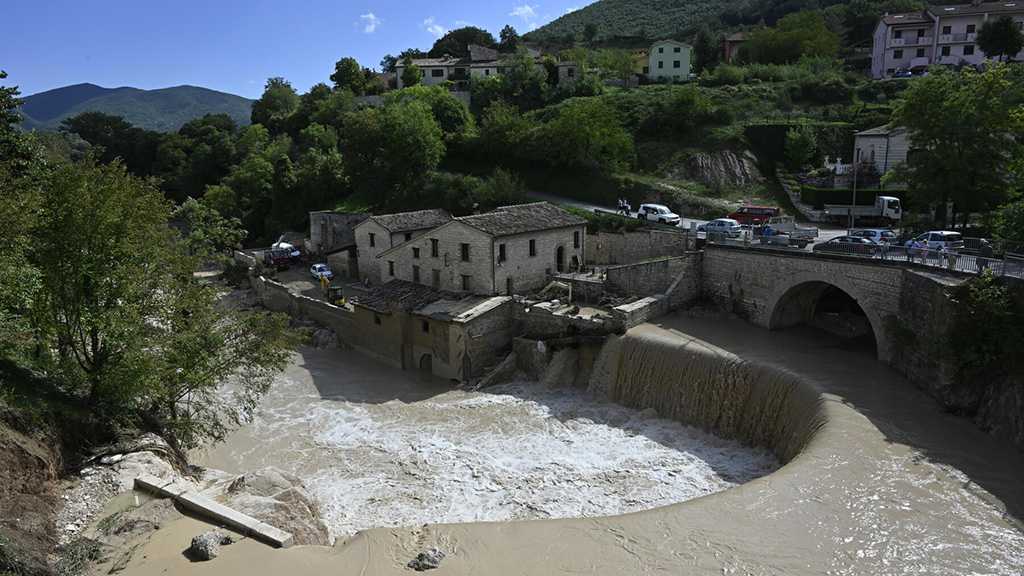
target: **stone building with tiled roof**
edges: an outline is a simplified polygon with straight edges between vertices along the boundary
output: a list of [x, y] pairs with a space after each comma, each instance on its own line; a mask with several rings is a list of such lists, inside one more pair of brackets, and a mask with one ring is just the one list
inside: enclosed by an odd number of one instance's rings
[[451, 220], [452, 216], [447, 211], [439, 209], [430, 209], [401, 213], [374, 215], [357, 225], [354, 229], [357, 250], [358, 270], [361, 278], [377, 285], [381, 282], [377, 260], [378, 254], [410, 240]]
[[502, 207], [488, 213], [456, 218], [430, 231], [379, 253], [377, 257], [380, 279], [385, 282], [395, 279], [433, 287], [441, 290], [482, 295], [509, 295], [541, 289], [549, 280], [550, 274], [578, 269], [584, 261], [585, 247], [585, 220], [547, 202], [527, 204]]
[[[462, 59], [447, 55], [437, 58], [428, 58], [412, 59], [411, 63], [420, 70], [420, 85], [442, 85], [450, 82], [455, 91], [468, 91], [470, 79], [494, 76], [504, 73], [508, 67], [509, 53], [501, 53], [495, 49], [472, 44], [467, 47], [468, 55]], [[579, 76], [576, 63], [563, 63], [560, 70], [559, 81], [573, 81]], [[396, 65], [397, 86], [400, 90], [404, 85], [402, 78], [406, 63], [400, 60]], [[539, 60], [541, 53], [534, 49], [526, 48], [527, 53], [535, 60]]]

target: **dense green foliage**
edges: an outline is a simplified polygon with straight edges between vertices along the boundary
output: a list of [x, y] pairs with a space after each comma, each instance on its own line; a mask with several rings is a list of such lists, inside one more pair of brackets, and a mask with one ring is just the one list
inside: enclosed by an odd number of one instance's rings
[[767, 64], [784, 64], [796, 62], [803, 57], [811, 57], [834, 58], [838, 53], [840, 40], [837, 34], [829, 30], [822, 15], [816, 12], [806, 11], [788, 15], [779, 20], [776, 26], [757, 29], [750, 34], [747, 42], [740, 47], [739, 58], [747, 62]]
[[251, 100], [230, 94], [193, 86], [183, 86], [154, 90], [142, 90], [131, 88], [106, 89], [91, 85], [76, 85], [57, 89], [27, 97], [25, 101], [23, 126], [28, 129], [55, 130], [67, 119], [86, 112], [95, 112], [122, 117], [129, 124], [142, 129], [161, 132], [173, 132], [189, 121], [210, 114], [227, 114], [239, 125], [249, 124]]
[[[74, 430], [79, 443], [105, 441], [124, 430], [144, 429], [159, 432], [182, 451], [223, 438], [230, 429], [247, 418], [286, 357], [285, 320], [275, 315], [233, 312], [218, 304], [215, 287], [201, 283], [192, 275], [198, 263], [232, 247], [242, 235], [239, 226], [193, 201], [177, 209], [153, 182], [132, 175], [118, 162], [98, 164], [94, 160], [49, 162], [35, 136], [17, 132], [16, 90], [0, 87], [0, 225], [6, 232], [6, 248], [0, 255], [0, 379], [6, 380], [11, 371], [28, 369], [48, 385], [4, 390], [20, 397], [14, 405], [49, 404], [82, 408], [62, 411], [62, 425]], [[225, 398], [220, 387], [232, 379], [237, 397]], [[171, 226], [172, 217], [183, 232]]]
[[497, 42], [491, 33], [483, 29], [472, 26], [467, 26], [449, 31], [436, 41], [428, 53], [431, 58], [438, 58], [447, 54], [456, 57], [463, 57], [468, 55], [468, 46], [472, 44], [492, 48], [497, 47]]
[[962, 214], [989, 210], [1006, 201], [1014, 180], [1013, 165], [1024, 153], [1024, 128], [1019, 111], [1024, 104], [1024, 85], [1007, 65], [996, 65], [981, 74], [968, 68], [958, 73], [940, 69], [911, 83], [894, 112], [893, 123], [907, 128], [910, 141], [914, 143], [915, 151], [899, 169], [891, 173], [893, 180], [906, 182], [912, 197], [922, 204], [938, 204], [940, 222], [949, 222], [944, 209], [947, 202], [954, 202], [955, 210]]

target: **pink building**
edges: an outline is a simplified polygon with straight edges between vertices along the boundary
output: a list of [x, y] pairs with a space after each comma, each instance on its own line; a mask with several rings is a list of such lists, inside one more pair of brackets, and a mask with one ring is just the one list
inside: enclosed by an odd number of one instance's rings
[[[1024, 1], [1011, 0], [1000, 2], [974, 2], [970, 4], [942, 6], [930, 6], [922, 12], [884, 15], [875, 29], [872, 54], [872, 75], [876, 78], [893, 77], [897, 72], [922, 70], [932, 64], [953, 65], [979, 65], [987, 58], [975, 43], [977, 33], [988, 20], [1008, 16], [1024, 30]], [[1018, 59], [1024, 58], [1023, 50], [1013, 58]]]

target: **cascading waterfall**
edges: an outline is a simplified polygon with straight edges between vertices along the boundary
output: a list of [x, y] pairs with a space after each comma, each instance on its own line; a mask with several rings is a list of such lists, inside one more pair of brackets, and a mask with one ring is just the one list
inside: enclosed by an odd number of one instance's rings
[[749, 362], [699, 340], [664, 331], [654, 327], [644, 326], [630, 331], [624, 336], [610, 338], [599, 355], [591, 375], [590, 390], [618, 404], [639, 409], [653, 408], [663, 417], [701, 428], [745, 444], [770, 449], [784, 464], [796, 456], [825, 422], [821, 394], [814, 386], [779, 368]]

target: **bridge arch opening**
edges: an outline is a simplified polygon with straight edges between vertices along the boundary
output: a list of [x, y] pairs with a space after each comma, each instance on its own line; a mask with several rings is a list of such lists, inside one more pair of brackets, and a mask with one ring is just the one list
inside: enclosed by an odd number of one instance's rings
[[881, 327], [869, 316], [854, 297], [840, 287], [824, 281], [808, 281], [794, 285], [784, 292], [779, 298], [772, 311], [769, 328], [773, 330], [778, 330], [804, 325], [829, 333], [846, 341], [851, 348], [860, 348], [878, 354], [878, 331]]

